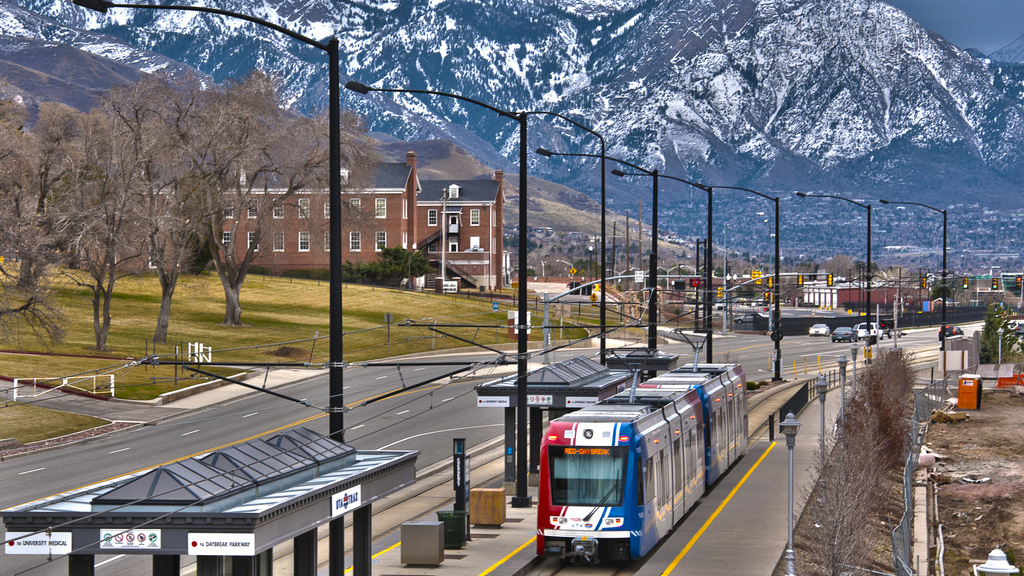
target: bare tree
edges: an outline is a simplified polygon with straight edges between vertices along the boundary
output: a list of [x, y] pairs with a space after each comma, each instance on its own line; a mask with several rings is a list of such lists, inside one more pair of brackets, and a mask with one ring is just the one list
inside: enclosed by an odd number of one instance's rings
[[72, 172], [68, 188], [56, 191], [52, 200], [57, 213], [57, 229], [68, 249], [69, 265], [85, 271], [87, 278], [69, 273], [73, 281], [91, 291], [93, 304], [93, 326], [97, 350], [106, 350], [111, 318], [110, 308], [116, 281], [125, 276], [137, 273], [141, 266], [145, 243], [140, 241], [143, 232], [139, 227], [140, 190], [143, 159], [135, 148], [130, 131], [108, 114], [108, 110], [95, 110], [81, 119], [81, 135], [75, 142], [83, 161], [78, 170]]
[[836, 276], [845, 276], [854, 271], [854, 262], [850, 257], [842, 254], [840, 254], [833, 257], [826, 262], [824, 266], [825, 271]]
[[[49, 276], [45, 274], [46, 264], [53, 261], [53, 255], [47, 249], [48, 243], [35, 211], [35, 204], [27, 196], [30, 185], [31, 151], [34, 147], [33, 136], [24, 129], [27, 112], [24, 106], [13, 97], [13, 90], [0, 81], [0, 341], [13, 341], [19, 338], [24, 329], [32, 333], [40, 342], [59, 341], [63, 335], [62, 320], [49, 285]], [[22, 264], [27, 260], [32, 264], [26, 269]]]

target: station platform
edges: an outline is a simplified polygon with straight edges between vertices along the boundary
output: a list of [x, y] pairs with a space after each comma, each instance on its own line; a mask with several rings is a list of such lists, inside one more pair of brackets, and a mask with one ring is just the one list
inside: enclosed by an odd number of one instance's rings
[[[634, 574], [664, 576], [684, 574], [770, 576], [785, 550], [787, 542], [788, 474], [788, 456], [784, 437], [769, 438], [763, 427], [761, 436], [753, 438], [746, 454], [705, 496], [702, 502], [646, 560]], [[443, 563], [436, 566], [408, 566], [401, 563], [400, 536], [397, 531], [377, 545], [388, 546], [373, 556], [372, 573], [377, 576], [421, 575], [470, 576], [519, 576], [556, 563], [536, 556], [536, 487], [528, 490], [533, 500], [532, 508], [512, 508], [510, 494], [506, 499], [506, 521], [501, 527], [473, 527], [465, 548], [445, 550]], [[797, 416], [802, 425], [794, 450], [794, 515], [799, 518], [811, 485], [818, 455], [820, 424], [820, 403], [814, 400]], [[764, 400], [751, 410], [749, 419], [751, 431], [757, 429], [790, 398], [790, 394], [780, 393]], [[831, 427], [839, 411], [840, 395], [835, 387], [826, 397], [826, 427]], [[415, 520], [437, 520], [431, 513]], [[328, 576], [325, 568], [318, 575]]]

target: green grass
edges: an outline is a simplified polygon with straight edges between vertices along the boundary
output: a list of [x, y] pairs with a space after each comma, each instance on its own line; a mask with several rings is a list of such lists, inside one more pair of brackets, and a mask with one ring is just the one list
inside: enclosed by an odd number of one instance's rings
[[24, 404], [9, 403], [0, 408], [0, 438], [13, 438], [23, 444], [60, 436], [96, 427], [108, 423], [106, 420], [72, 413], [67, 413]]
[[[329, 286], [327, 282], [266, 276], [249, 276], [241, 293], [243, 327], [223, 327], [224, 294], [215, 273], [181, 278], [173, 299], [167, 343], [155, 346], [151, 342], [159, 306], [159, 281], [152, 275], [120, 279], [115, 287], [107, 352], [96, 352], [92, 321], [91, 295], [87, 290], [67, 285], [58, 292], [65, 321], [66, 339], [60, 344], [43, 344], [29, 338], [0, 344], [0, 375], [10, 378], [56, 378], [78, 374], [115, 374], [118, 398], [149, 399], [167, 391], [191, 385], [203, 380], [190, 379], [175, 382], [175, 366], [132, 365], [130, 358], [139, 359], [155, 353], [165, 360], [174, 360], [176, 344], [182, 354], [187, 353], [188, 342], [200, 342], [213, 348], [212, 362], [327, 362], [329, 350]], [[502, 304], [499, 314], [492, 311], [490, 301], [459, 296], [406, 292], [376, 287], [346, 284], [343, 289], [345, 361], [363, 361], [382, 357], [466, 346], [455, 338], [433, 337], [425, 323], [481, 325], [485, 328], [442, 328], [447, 332], [488, 345], [513, 342], [506, 329], [508, 306]], [[394, 315], [389, 337], [384, 324], [385, 312]], [[224, 375], [238, 370], [223, 368], [211, 370]], [[533, 324], [540, 326], [542, 314], [533, 313]], [[178, 378], [191, 378], [189, 373], [178, 367]], [[570, 337], [582, 337], [583, 330], [576, 330]], [[402, 326], [407, 319], [417, 326]], [[80, 387], [91, 389], [91, 383]]]

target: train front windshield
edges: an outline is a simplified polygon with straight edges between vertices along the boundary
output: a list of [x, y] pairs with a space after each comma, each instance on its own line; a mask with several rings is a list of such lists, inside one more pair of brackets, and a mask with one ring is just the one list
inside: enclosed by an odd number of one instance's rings
[[548, 446], [552, 504], [559, 506], [593, 506], [616, 507], [622, 505], [626, 479], [628, 446], [605, 447]]

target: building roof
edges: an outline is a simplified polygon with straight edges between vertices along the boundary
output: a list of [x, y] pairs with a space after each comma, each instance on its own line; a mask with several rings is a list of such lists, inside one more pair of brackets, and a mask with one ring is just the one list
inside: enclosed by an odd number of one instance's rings
[[378, 189], [404, 189], [408, 180], [412, 168], [404, 162], [399, 163], [381, 163], [374, 175], [373, 183], [372, 187]]
[[459, 197], [455, 199], [449, 199], [449, 203], [463, 202], [468, 203], [492, 203], [496, 201], [500, 187], [500, 183], [492, 179], [480, 179], [470, 180], [421, 180], [421, 190], [418, 196], [418, 203], [440, 203], [442, 199], [442, 191], [455, 184], [460, 187]]

